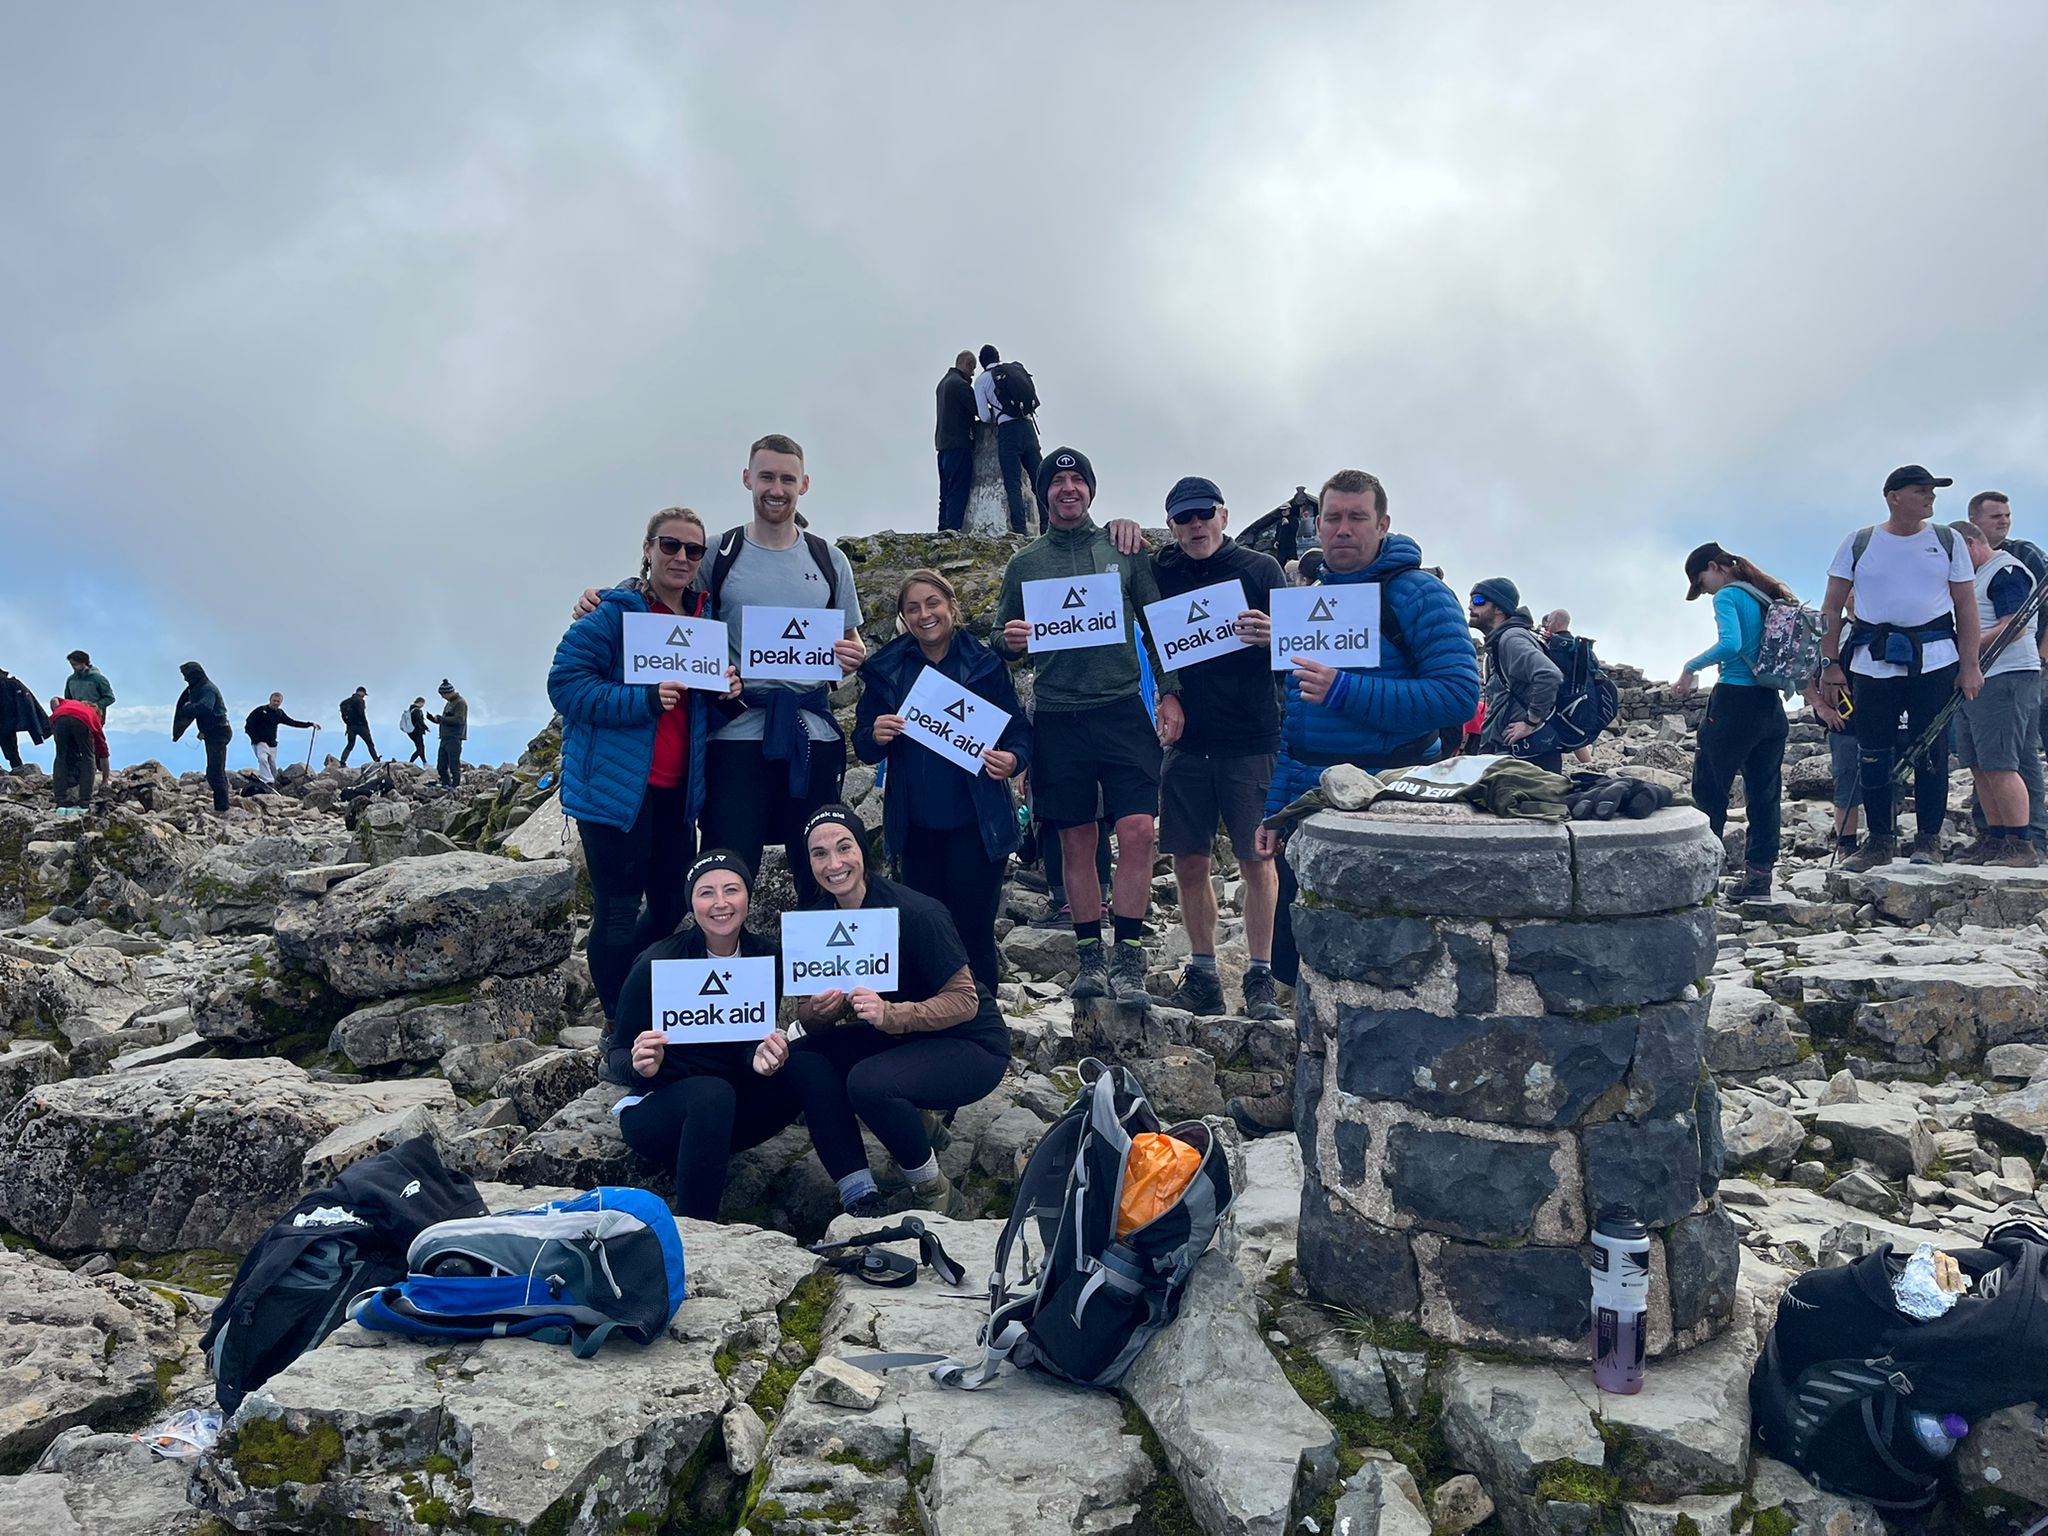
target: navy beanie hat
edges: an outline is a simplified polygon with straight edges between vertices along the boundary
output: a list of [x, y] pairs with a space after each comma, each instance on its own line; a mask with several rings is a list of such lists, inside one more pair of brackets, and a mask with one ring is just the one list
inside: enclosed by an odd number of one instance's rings
[[1079, 473], [1089, 487], [1091, 502], [1097, 490], [1096, 474], [1088, 458], [1077, 450], [1062, 446], [1044, 457], [1035, 476], [1033, 489], [1041, 509], [1045, 508], [1050, 483], [1054, 476], [1063, 471], [1073, 471]]
[[1492, 603], [1511, 615], [1521, 607], [1521, 601], [1517, 586], [1506, 577], [1493, 577], [1475, 584], [1471, 590], [1472, 596]]

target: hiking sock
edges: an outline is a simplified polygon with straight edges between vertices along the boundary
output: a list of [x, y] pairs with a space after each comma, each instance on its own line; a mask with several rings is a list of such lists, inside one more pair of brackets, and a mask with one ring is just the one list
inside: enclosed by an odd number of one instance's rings
[[1213, 974], [1217, 973], [1216, 957], [1212, 954], [1189, 954], [1189, 967], [1192, 971]]
[[1114, 935], [1117, 942], [1142, 945], [1144, 920], [1142, 916], [1130, 917], [1112, 913]]
[[929, 1153], [924, 1161], [914, 1167], [905, 1167], [903, 1171], [907, 1182], [914, 1186], [932, 1183], [940, 1174], [936, 1153]]
[[1100, 922], [1085, 923], [1076, 921], [1072, 925], [1078, 946], [1101, 942]]
[[1252, 957], [1249, 961], [1247, 968], [1247, 978], [1269, 972], [1271, 968], [1269, 958]]
[[1838, 852], [1845, 856], [1855, 851], [1860, 840], [1856, 834], [1842, 834], [1837, 837]]
[[871, 1171], [864, 1167], [836, 1180], [837, 1188], [843, 1209], [849, 1208], [863, 1197], [878, 1193], [878, 1186]]

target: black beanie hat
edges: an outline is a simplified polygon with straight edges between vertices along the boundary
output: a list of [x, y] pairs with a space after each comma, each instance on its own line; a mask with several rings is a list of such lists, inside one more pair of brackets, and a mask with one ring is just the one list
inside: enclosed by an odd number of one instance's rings
[[691, 864], [686, 875], [685, 889], [688, 896], [693, 897], [696, 885], [707, 874], [719, 871], [728, 871], [737, 875], [750, 894], [753, 887], [753, 873], [738, 855], [726, 849], [715, 849], [704, 854]]
[[867, 829], [857, 814], [850, 808], [842, 803], [833, 803], [820, 808], [806, 822], [804, 830], [804, 841], [807, 846], [811, 834], [822, 825], [835, 824], [845, 827], [861, 847], [865, 861], [867, 845]]
[[1046, 455], [1042, 460], [1034, 480], [1034, 493], [1043, 511], [1046, 506], [1047, 495], [1052, 477], [1063, 471], [1073, 471], [1079, 473], [1088, 486], [1092, 502], [1097, 490], [1097, 479], [1091, 463], [1080, 451], [1067, 447], [1061, 447]]

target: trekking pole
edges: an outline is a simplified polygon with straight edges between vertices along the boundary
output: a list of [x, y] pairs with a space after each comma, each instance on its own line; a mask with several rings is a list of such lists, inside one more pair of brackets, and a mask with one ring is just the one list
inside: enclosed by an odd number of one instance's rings
[[[1979, 657], [1980, 673], [1993, 664], [2013, 641], [2024, 635], [2031, 640], [2036, 618], [2039, 614], [2046, 584], [2036, 581], [2023, 603], [2006, 621], [2006, 628]], [[1964, 700], [1959, 688], [1952, 692], [1927, 728], [1895, 763], [1890, 778], [1894, 790], [1903, 783], [1908, 770], [1940, 739]]]
[[309, 733], [309, 743], [305, 766], [310, 770], [310, 759], [317, 739], [318, 729], [316, 725]]

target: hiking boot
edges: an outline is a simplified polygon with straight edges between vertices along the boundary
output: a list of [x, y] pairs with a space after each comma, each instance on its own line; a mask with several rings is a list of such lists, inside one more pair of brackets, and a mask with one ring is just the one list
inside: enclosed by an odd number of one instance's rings
[[935, 1152], [944, 1150], [953, 1140], [945, 1111], [922, 1110], [921, 1117], [931, 1149]]
[[1981, 861], [1985, 867], [2030, 869], [2041, 867], [2042, 861], [2039, 851], [2023, 838], [2010, 838], [2001, 840], [2001, 846], [1989, 857]]
[[1981, 833], [1975, 841], [1949, 861], [1958, 865], [1979, 866], [1993, 862], [2002, 850], [2003, 839], [1994, 839]]
[[1914, 838], [1910, 859], [1914, 865], [1941, 865], [1944, 861], [1938, 834], [1919, 834]]
[[1748, 868], [1735, 890], [1736, 899], [1743, 901], [1765, 901], [1770, 899], [1773, 873], [1771, 869]]
[[1858, 873], [1867, 872], [1895, 861], [1900, 854], [1896, 838], [1874, 834], [1865, 839], [1861, 847], [1838, 866], [1845, 872]]
[[877, 1190], [863, 1195], [844, 1208], [844, 1213], [862, 1221], [883, 1219], [892, 1214], [888, 1197]]
[[1270, 969], [1246, 973], [1242, 988], [1244, 1016], [1254, 1020], [1268, 1021], [1285, 1019], [1287, 1015], [1276, 999], [1276, 979]]
[[1042, 916], [1031, 921], [1029, 927], [1044, 929], [1061, 929], [1072, 928], [1071, 906], [1067, 903], [1063, 902]]
[[941, 1170], [931, 1181], [909, 1185], [910, 1202], [912, 1206], [948, 1216], [957, 1214], [959, 1196], [949, 1178]]
[[1219, 1016], [1225, 1012], [1225, 998], [1218, 973], [1214, 969], [1200, 970], [1189, 964], [1184, 971], [1176, 989], [1167, 999], [1167, 1005], [1203, 1017]]
[[1075, 1001], [1109, 996], [1109, 958], [1106, 952], [1107, 945], [1099, 940], [1092, 943], [1078, 945], [1079, 961], [1076, 977], [1070, 988], [1069, 997]]
[[[1149, 1009], [1153, 1001], [1146, 986], [1145, 963], [1142, 946], [1118, 941], [1112, 945], [1116, 952], [1110, 962], [1109, 971], [1110, 984], [1118, 1004]], [[1216, 995], [1218, 1013], [1223, 1003], [1219, 984]]]
[[1233, 1097], [1228, 1101], [1227, 1111], [1244, 1136], [1251, 1139], [1293, 1130], [1294, 1126], [1294, 1103], [1292, 1092], [1278, 1092], [1255, 1097]]

